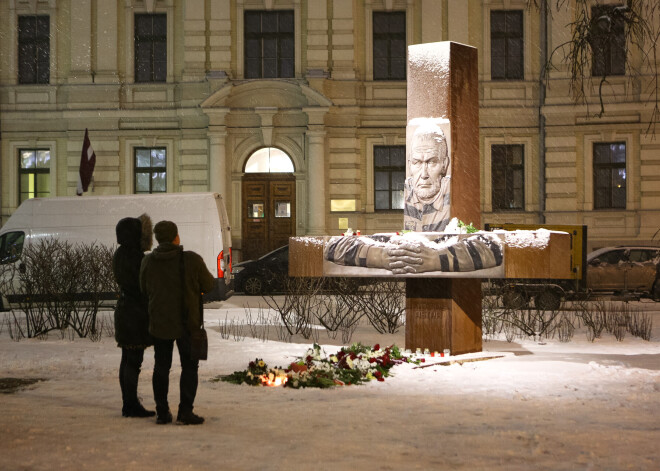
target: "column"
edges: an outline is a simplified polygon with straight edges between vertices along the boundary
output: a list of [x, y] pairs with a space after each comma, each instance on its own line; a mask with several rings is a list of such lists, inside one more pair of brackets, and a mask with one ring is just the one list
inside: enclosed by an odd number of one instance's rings
[[70, 35], [71, 42], [70, 59], [71, 68], [68, 79], [70, 83], [92, 83], [91, 66], [91, 56], [92, 20], [91, 13], [92, 11], [91, 0], [80, 0], [75, 3], [75, 8], [72, 8], [71, 14]]
[[226, 182], [227, 178], [226, 163], [226, 132], [225, 125], [211, 130], [210, 135], [209, 181], [209, 187], [210, 191], [219, 193], [227, 202], [229, 198]]
[[325, 232], [325, 218], [326, 214], [325, 199], [325, 133], [324, 131], [308, 131], [307, 138], [308, 154], [307, 152], [308, 164], [308, 226], [307, 235], [323, 235]]
[[96, 38], [95, 75], [95, 83], [119, 83], [118, 70], [118, 10], [117, 5], [112, 2], [97, 2], [96, 22], [97, 28]]

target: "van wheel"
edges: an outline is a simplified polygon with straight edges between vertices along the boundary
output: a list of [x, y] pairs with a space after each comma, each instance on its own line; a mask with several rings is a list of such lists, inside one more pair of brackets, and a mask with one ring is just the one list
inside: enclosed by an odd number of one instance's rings
[[559, 292], [553, 289], [546, 289], [534, 297], [534, 302], [535, 306], [538, 310], [549, 311], [555, 311], [559, 309], [561, 305], [561, 296]]
[[260, 277], [252, 276], [247, 278], [244, 282], [244, 292], [249, 295], [258, 295], [262, 292], [263, 288], [263, 283]]

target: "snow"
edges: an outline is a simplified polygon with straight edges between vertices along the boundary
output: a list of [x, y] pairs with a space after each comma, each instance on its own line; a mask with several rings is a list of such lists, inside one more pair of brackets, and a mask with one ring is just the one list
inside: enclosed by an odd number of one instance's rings
[[505, 233], [505, 244], [511, 247], [522, 248], [531, 248], [544, 249], [548, 245], [550, 238], [550, 233], [555, 231], [551, 231], [542, 228], [534, 231], [521, 230], [511, 231], [494, 231], [497, 233]]
[[[410, 365], [396, 366], [387, 381], [325, 390], [251, 387], [210, 381], [213, 377], [246, 368], [249, 361], [262, 357], [270, 366], [284, 366], [310, 347], [311, 341], [295, 338], [293, 343], [248, 338], [223, 338], [218, 325], [225, 322], [239, 323], [247, 316], [245, 307], [266, 306], [259, 297], [234, 296], [228, 302], [207, 304], [205, 314], [210, 346], [209, 360], [202, 363], [195, 411], [207, 419], [203, 426], [156, 425], [154, 419], [122, 418], [117, 371], [121, 353], [110, 336], [98, 341], [62, 339], [53, 333], [45, 340], [10, 340], [6, 322], [0, 323], [0, 377], [41, 378], [45, 380], [1, 397], [0, 432], [0, 469], [196, 469], [276, 470], [281, 469], [393, 469], [494, 469], [498, 470], [559, 469], [658, 469], [660, 397], [660, 304], [645, 302], [632, 303], [653, 315], [654, 331], [650, 343], [627, 335], [621, 343], [606, 333], [592, 344], [580, 329], [571, 341], [519, 339], [510, 344], [503, 339], [484, 341], [484, 354], [449, 357], [502, 356], [498, 358], [420, 368]], [[404, 331], [383, 336], [364, 324], [354, 334], [352, 342], [404, 345]], [[153, 366], [153, 349], [146, 351], [139, 391], [147, 408], [154, 408], [150, 377]], [[171, 375], [170, 404], [176, 415], [179, 365], [176, 353]], [[319, 340], [326, 353], [334, 353], [342, 342], [321, 332]]]

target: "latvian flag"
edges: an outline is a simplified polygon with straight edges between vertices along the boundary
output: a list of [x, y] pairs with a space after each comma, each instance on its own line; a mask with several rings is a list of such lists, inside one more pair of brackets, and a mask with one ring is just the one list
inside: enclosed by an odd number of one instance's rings
[[81, 156], [76, 195], [82, 196], [83, 192], [87, 191], [92, 178], [96, 160], [95, 154], [90, 142], [87, 127], [85, 133]]

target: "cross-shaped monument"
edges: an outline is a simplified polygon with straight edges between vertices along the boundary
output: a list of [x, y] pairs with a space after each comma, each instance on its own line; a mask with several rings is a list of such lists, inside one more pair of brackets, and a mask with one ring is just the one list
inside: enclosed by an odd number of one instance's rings
[[482, 303], [481, 282], [483, 278], [570, 278], [570, 234], [546, 231], [513, 231], [460, 233], [456, 220], [480, 226], [480, 189], [477, 49], [450, 41], [409, 46], [408, 52], [405, 209], [402, 230], [396, 233], [359, 236], [294, 237], [290, 239], [289, 276], [314, 277], [326, 276], [399, 278], [406, 280], [406, 320], [405, 347], [409, 349], [449, 350], [454, 354], [482, 351]]

